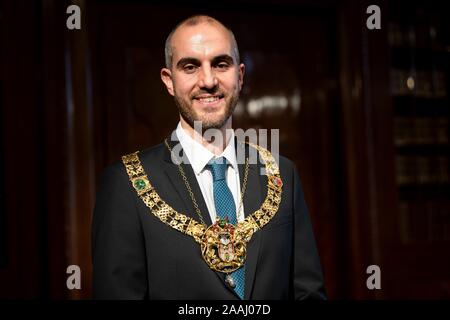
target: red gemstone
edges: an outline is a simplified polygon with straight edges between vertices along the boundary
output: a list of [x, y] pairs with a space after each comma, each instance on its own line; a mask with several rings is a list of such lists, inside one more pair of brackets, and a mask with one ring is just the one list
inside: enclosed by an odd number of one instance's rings
[[279, 187], [281, 187], [283, 183], [282, 182], [280, 178], [275, 177], [273, 180], [274, 184], [278, 186]]

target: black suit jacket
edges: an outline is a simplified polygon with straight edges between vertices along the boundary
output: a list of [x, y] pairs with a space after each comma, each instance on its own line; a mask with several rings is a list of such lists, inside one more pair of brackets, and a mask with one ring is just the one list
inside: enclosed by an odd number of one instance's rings
[[[137, 195], [128, 178], [124, 165], [120, 161], [105, 169], [97, 196], [92, 227], [93, 289], [93, 299], [240, 299], [224, 280], [224, 275], [209, 268], [202, 258], [199, 244], [192, 238], [166, 225], [153, 215]], [[282, 199], [279, 210], [272, 220], [262, 229], [256, 232], [247, 246], [245, 289], [245, 299], [288, 299], [325, 298], [325, 293], [321, 268], [307, 208], [305, 203], [299, 176], [293, 162], [280, 156], [279, 168], [283, 184]], [[140, 160], [152, 184], [162, 199], [177, 211], [199, 220], [180, 173], [164, 143], [139, 153]], [[248, 185], [244, 200], [244, 208], [246, 216], [259, 208], [266, 196], [267, 190], [267, 176], [259, 174], [262, 163], [249, 165]], [[209, 214], [191, 165], [182, 165], [206, 223], [211, 224]], [[244, 176], [244, 165], [239, 164], [241, 184]], [[170, 142], [173, 146], [178, 142]]]

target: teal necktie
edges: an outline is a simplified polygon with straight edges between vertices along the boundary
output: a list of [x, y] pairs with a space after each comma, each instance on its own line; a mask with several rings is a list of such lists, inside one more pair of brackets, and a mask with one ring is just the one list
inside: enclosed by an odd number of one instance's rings
[[[236, 226], [237, 223], [236, 207], [233, 196], [226, 182], [226, 175], [227, 163], [225, 158], [221, 157], [209, 162], [207, 168], [211, 171], [213, 178], [213, 190], [215, 207], [218, 218], [223, 219], [228, 216], [228, 222]], [[235, 284], [234, 290], [241, 299], [244, 299], [245, 279], [245, 265], [229, 275], [233, 281], [230, 282]]]

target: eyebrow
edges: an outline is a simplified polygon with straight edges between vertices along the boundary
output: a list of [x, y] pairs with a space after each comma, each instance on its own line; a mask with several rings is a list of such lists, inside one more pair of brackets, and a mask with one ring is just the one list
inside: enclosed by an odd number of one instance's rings
[[[181, 69], [184, 65], [188, 64], [199, 65], [201, 64], [200, 60], [197, 59], [192, 57], [184, 57], [186, 58], [182, 58], [177, 62], [176, 67]], [[232, 65], [234, 64], [234, 60], [231, 56], [227, 54], [223, 54], [215, 57], [212, 60], [212, 64], [215, 64], [221, 62], [226, 62]]]
[[177, 68], [181, 68], [185, 65], [188, 64], [192, 64], [196, 65], [200, 64], [200, 61], [198, 59], [189, 57], [186, 57], [179, 60], [176, 65]]
[[220, 55], [213, 58], [212, 63], [214, 64], [220, 62], [226, 62], [232, 65], [234, 64], [234, 60], [233, 59], [230, 55], [224, 54], [222, 55]]

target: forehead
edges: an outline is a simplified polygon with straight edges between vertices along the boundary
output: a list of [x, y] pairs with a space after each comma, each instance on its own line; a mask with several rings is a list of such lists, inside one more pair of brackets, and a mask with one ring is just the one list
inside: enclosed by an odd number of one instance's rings
[[224, 54], [232, 56], [232, 47], [230, 34], [224, 27], [216, 23], [201, 23], [194, 26], [184, 25], [178, 28], [174, 34], [171, 41], [174, 61], [184, 57], [206, 58]]

